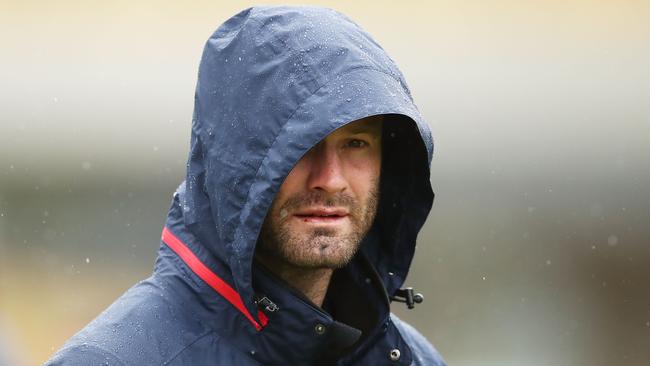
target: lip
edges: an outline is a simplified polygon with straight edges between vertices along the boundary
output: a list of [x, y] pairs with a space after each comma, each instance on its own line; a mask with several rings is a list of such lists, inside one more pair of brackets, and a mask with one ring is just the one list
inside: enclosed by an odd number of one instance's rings
[[347, 210], [342, 208], [320, 207], [316, 208], [310, 208], [301, 210], [292, 215], [304, 222], [325, 224], [332, 223], [337, 223], [347, 218], [348, 214], [349, 214]]

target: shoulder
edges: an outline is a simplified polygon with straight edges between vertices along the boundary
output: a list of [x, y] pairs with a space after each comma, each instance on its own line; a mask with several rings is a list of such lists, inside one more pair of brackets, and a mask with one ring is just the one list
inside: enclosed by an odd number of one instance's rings
[[394, 314], [391, 313], [391, 319], [399, 331], [403, 338], [408, 344], [413, 354], [414, 361], [413, 366], [427, 365], [436, 366], [445, 366], [446, 364], [439, 353], [424, 336], [413, 327], [400, 319]]
[[180, 301], [169, 301], [174, 295], [152, 277], [131, 288], [95, 319], [70, 339], [53, 357], [46, 365], [50, 366], [101, 365], [114, 366], [156, 364], [164, 364], [168, 363], [193, 344], [200, 343], [201, 339], [210, 338], [211, 331], [192, 315], [192, 311], [179, 306]]
[[44, 366], [76, 366], [93, 365], [116, 366], [125, 366], [125, 364], [115, 355], [95, 344], [82, 343], [78, 344], [70, 344], [66, 346], [54, 355], [50, 360], [46, 362]]

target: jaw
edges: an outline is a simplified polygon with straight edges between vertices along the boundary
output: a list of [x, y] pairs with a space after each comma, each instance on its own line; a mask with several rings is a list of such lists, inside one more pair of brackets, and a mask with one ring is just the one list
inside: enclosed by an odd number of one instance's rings
[[294, 216], [280, 225], [274, 237], [273, 248], [268, 248], [289, 265], [307, 268], [338, 268], [346, 264], [356, 252], [357, 244], [353, 234], [354, 226], [348, 217], [325, 222], [318, 220], [305, 220]]

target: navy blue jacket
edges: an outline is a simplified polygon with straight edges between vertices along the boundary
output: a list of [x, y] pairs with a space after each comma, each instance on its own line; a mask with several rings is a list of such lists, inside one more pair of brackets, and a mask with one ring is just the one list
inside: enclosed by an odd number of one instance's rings
[[[416, 238], [431, 208], [433, 196], [429, 180], [429, 165], [434, 146], [429, 129], [416, 108], [402, 74], [380, 46], [354, 22], [334, 10], [311, 7], [259, 7], [245, 10], [226, 21], [206, 42], [199, 70], [186, 179], [174, 193], [152, 277], [135, 285], [69, 341], [47, 364], [61, 365], [444, 365], [438, 353], [422, 335], [390, 313], [390, 300], [404, 283], [414, 254]], [[262, 222], [281, 183], [302, 155], [331, 132], [349, 122], [378, 114], [389, 115], [383, 130], [380, 200], [376, 219], [355, 257], [346, 267], [335, 271], [322, 309], [254, 262], [254, 251]]]

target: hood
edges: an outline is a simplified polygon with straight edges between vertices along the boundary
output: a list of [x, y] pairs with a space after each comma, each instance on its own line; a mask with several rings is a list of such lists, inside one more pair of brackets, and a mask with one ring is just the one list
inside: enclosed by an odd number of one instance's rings
[[214, 257], [223, 267], [219, 273], [233, 285], [251, 314], [257, 314], [252, 283], [253, 258], [258, 235], [267, 212], [284, 179], [303, 155], [327, 135], [345, 124], [365, 117], [382, 114], [391, 115], [384, 128], [381, 192], [380, 204], [374, 226], [362, 244], [359, 255], [365, 255], [383, 281], [388, 294], [392, 295], [402, 284], [408, 272], [415, 248], [416, 237], [428, 214], [433, 200], [429, 179], [429, 167], [433, 146], [430, 131], [414, 104], [403, 76], [383, 49], [361, 28], [345, 16], [333, 10], [313, 7], [261, 7], [246, 9], [228, 20], [214, 32], [205, 45], [199, 69], [186, 180], [181, 186], [182, 225], [200, 242], [197, 255]]

